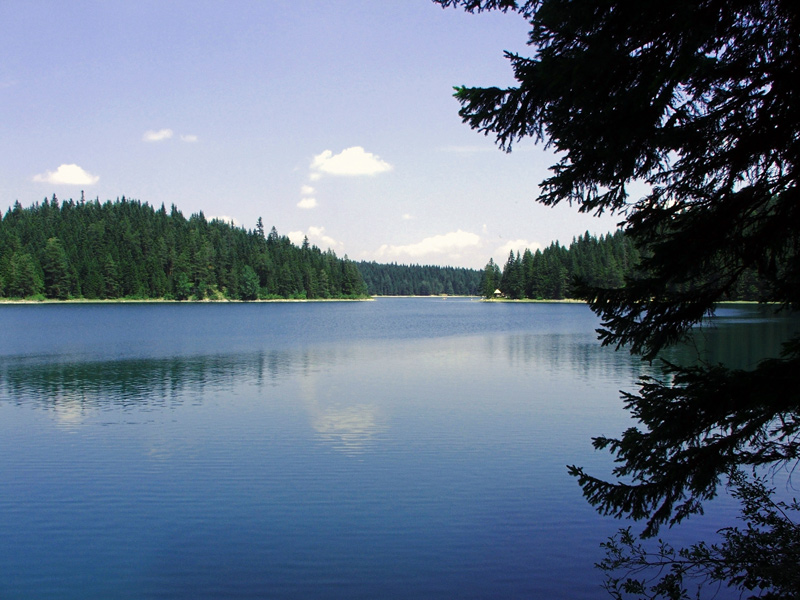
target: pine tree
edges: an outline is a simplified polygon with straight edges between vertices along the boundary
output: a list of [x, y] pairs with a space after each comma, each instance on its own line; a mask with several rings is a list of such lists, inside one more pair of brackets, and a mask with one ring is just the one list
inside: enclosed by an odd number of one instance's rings
[[253, 269], [250, 265], [245, 265], [242, 269], [241, 275], [239, 278], [239, 287], [238, 296], [240, 299], [249, 301], [258, 299], [260, 289], [258, 277]]
[[52, 237], [47, 240], [42, 265], [44, 276], [44, 293], [48, 298], [65, 299], [70, 296], [70, 272], [66, 254], [60, 240], [56, 237]]
[[494, 296], [495, 291], [499, 284], [496, 274], [497, 269], [493, 259], [490, 258], [484, 269], [480, 287], [482, 296], [486, 298], [490, 298]]
[[14, 297], [28, 297], [40, 294], [43, 290], [43, 284], [37, 264], [31, 255], [27, 253], [16, 253], [10, 258], [8, 269], [8, 280], [6, 284], [6, 290], [9, 296]]

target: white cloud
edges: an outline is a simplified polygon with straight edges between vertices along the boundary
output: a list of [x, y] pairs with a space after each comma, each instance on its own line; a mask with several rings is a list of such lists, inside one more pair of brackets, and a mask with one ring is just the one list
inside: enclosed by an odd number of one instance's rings
[[318, 227], [312, 226], [308, 228], [308, 239], [315, 242], [318, 241], [323, 243], [317, 245], [324, 247], [339, 247], [343, 244], [333, 238], [325, 234], [325, 227]]
[[300, 192], [303, 196], [307, 196], [311, 195], [315, 193], [315, 189], [311, 186], [307, 185], [303, 185]]
[[315, 198], [311, 197], [301, 198], [300, 202], [298, 202], [297, 207], [304, 209], [311, 209], [317, 207], [317, 202]]
[[407, 213], [406, 213], [402, 215], [402, 219], [405, 220], [411, 220], [414, 218], [411, 214]]
[[153, 130], [146, 131], [143, 136], [143, 141], [150, 142], [156, 142], [165, 140], [169, 139], [173, 137], [174, 133], [171, 129], [162, 129], [157, 131]]
[[99, 176], [90, 174], [76, 164], [62, 164], [54, 172], [48, 171], [43, 174], [38, 174], [33, 177], [33, 182], [39, 182], [55, 184], [82, 185], [92, 185], [99, 181]]
[[306, 235], [303, 231], [290, 231], [287, 235], [292, 243], [297, 246], [301, 245]]
[[221, 215], [223, 216], [211, 216], [207, 217], [207, 221], [218, 220], [224, 222], [236, 227], [241, 226], [238, 220], [231, 216]]
[[382, 245], [376, 253], [379, 258], [397, 258], [405, 256], [417, 259], [421, 257], [435, 255], [445, 255], [450, 258], [458, 258], [462, 252], [480, 247], [481, 243], [481, 237], [475, 234], [460, 230], [426, 238], [415, 244], [397, 246], [391, 245]]
[[363, 147], [355, 146], [344, 150], [335, 156], [332, 151], [326, 150], [314, 157], [310, 166], [312, 172], [311, 179], [317, 181], [322, 174], [346, 176], [374, 175], [392, 170], [391, 165], [374, 154], [365, 151]]
[[[171, 139], [175, 134], [173, 130], [168, 128], [157, 130], [149, 130], [144, 133], [142, 137], [143, 141], [150, 142], [159, 142]], [[199, 141], [199, 136], [192, 134], [181, 134], [179, 137], [182, 142], [189, 143], [195, 143]]]
[[543, 247], [539, 243], [521, 239], [509, 240], [503, 245], [495, 249], [493, 253], [496, 262], [501, 261], [503, 265], [507, 259], [510, 252], [519, 252], [521, 255], [525, 249], [530, 249], [532, 253]]

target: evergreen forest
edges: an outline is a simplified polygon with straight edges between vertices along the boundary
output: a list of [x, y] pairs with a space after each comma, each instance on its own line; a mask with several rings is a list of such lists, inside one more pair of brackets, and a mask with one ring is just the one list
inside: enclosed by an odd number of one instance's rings
[[[534, 252], [527, 248], [522, 254], [511, 252], [502, 270], [491, 258], [484, 268], [479, 285], [479, 294], [488, 298], [498, 295], [497, 290], [506, 299], [552, 299], [581, 298], [581, 288], [621, 289], [625, 287], [626, 279], [639, 276], [642, 253], [631, 237], [622, 230], [595, 238], [587, 232], [582, 236], [574, 239], [568, 248], [554, 242], [545, 249]], [[765, 282], [758, 278], [754, 270], [746, 270], [737, 283], [723, 299], [757, 301], [769, 294]], [[703, 284], [702, 280], [692, 282], [695, 287]]]
[[370, 294], [386, 296], [466, 295], [464, 296], [479, 295], [482, 271], [474, 269], [425, 265], [400, 265], [395, 263], [383, 264], [372, 262], [359, 262], [358, 266]]
[[170, 211], [123, 197], [115, 201], [60, 201], [55, 196], [24, 209], [18, 201], [0, 219], [0, 297], [14, 298], [155, 299], [192, 300], [215, 299], [249, 300], [278, 298], [295, 299], [357, 298], [366, 296], [367, 290], [356, 263], [309, 244], [307, 238], [300, 248], [273, 228], [266, 236], [261, 218], [252, 231], [215, 219], [207, 220], [201, 212], [187, 218], [173, 205]]

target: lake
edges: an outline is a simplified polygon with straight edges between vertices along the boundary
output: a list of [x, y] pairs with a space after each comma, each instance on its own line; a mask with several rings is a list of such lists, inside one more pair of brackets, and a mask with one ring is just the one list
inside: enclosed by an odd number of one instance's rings
[[[0, 598], [119, 599], [294, 598], [604, 598], [600, 573], [591, 567], [602, 555], [599, 544], [623, 524], [596, 515], [565, 468], [578, 463], [603, 476], [611, 470], [611, 458], [591, 448], [591, 436], [615, 435], [631, 424], [618, 395], [650, 368], [628, 353], [600, 347], [596, 339], [597, 318], [582, 304], [483, 303], [466, 299], [389, 298], [368, 302], [215, 304], [57, 304], [0, 306]], [[691, 349], [731, 363], [751, 364], [786, 336], [787, 322], [753, 306], [722, 307], [715, 325]], [[714, 531], [737, 507], [723, 497], [681, 533], [690, 541]]]

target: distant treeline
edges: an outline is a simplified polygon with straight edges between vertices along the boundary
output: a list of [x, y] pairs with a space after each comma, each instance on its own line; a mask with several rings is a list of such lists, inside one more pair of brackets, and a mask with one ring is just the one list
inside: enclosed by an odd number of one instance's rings
[[261, 217], [253, 231], [218, 220], [207, 220], [201, 212], [187, 218], [173, 205], [170, 211], [123, 197], [114, 202], [59, 200], [55, 196], [24, 209], [18, 201], [0, 220], [0, 297], [84, 298], [89, 299], [138, 298], [190, 299], [345, 298], [365, 296], [367, 289], [356, 264], [346, 258], [340, 259], [330, 250], [322, 251], [305, 240], [301, 247], [293, 245], [287, 236], [279, 236], [274, 227], [266, 236]]
[[374, 262], [359, 262], [358, 267], [371, 295], [425, 296], [430, 295], [479, 295], [482, 274], [481, 270], [462, 268], [425, 265], [400, 265], [395, 263], [381, 264]]
[[361, 261], [358, 265], [370, 293], [376, 295], [474, 295], [493, 297], [498, 289], [504, 297], [514, 299], [560, 299], [573, 297], [573, 283], [578, 276], [591, 285], [612, 288], [624, 285], [624, 277], [639, 263], [639, 253], [630, 241], [621, 231], [598, 238], [587, 234], [574, 240], [568, 249], [555, 242], [545, 249], [532, 252], [526, 249], [522, 254], [511, 252], [503, 269], [491, 259], [483, 270], [448, 267], [388, 264]]
[[[587, 233], [574, 239], [568, 248], [555, 242], [543, 250], [531, 251], [527, 248], [522, 254], [511, 252], [502, 270], [491, 258], [482, 273], [479, 293], [486, 298], [496, 296], [498, 291], [504, 297], [514, 299], [560, 299], [577, 297], [576, 286], [578, 281], [591, 287], [618, 289], [625, 285], [625, 278], [634, 276], [640, 264], [641, 253], [629, 236], [620, 230], [614, 233], [596, 237]], [[765, 296], [763, 285], [755, 273], [749, 271], [744, 273], [736, 288], [727, 296], [728, 300], [758, 300]]]

